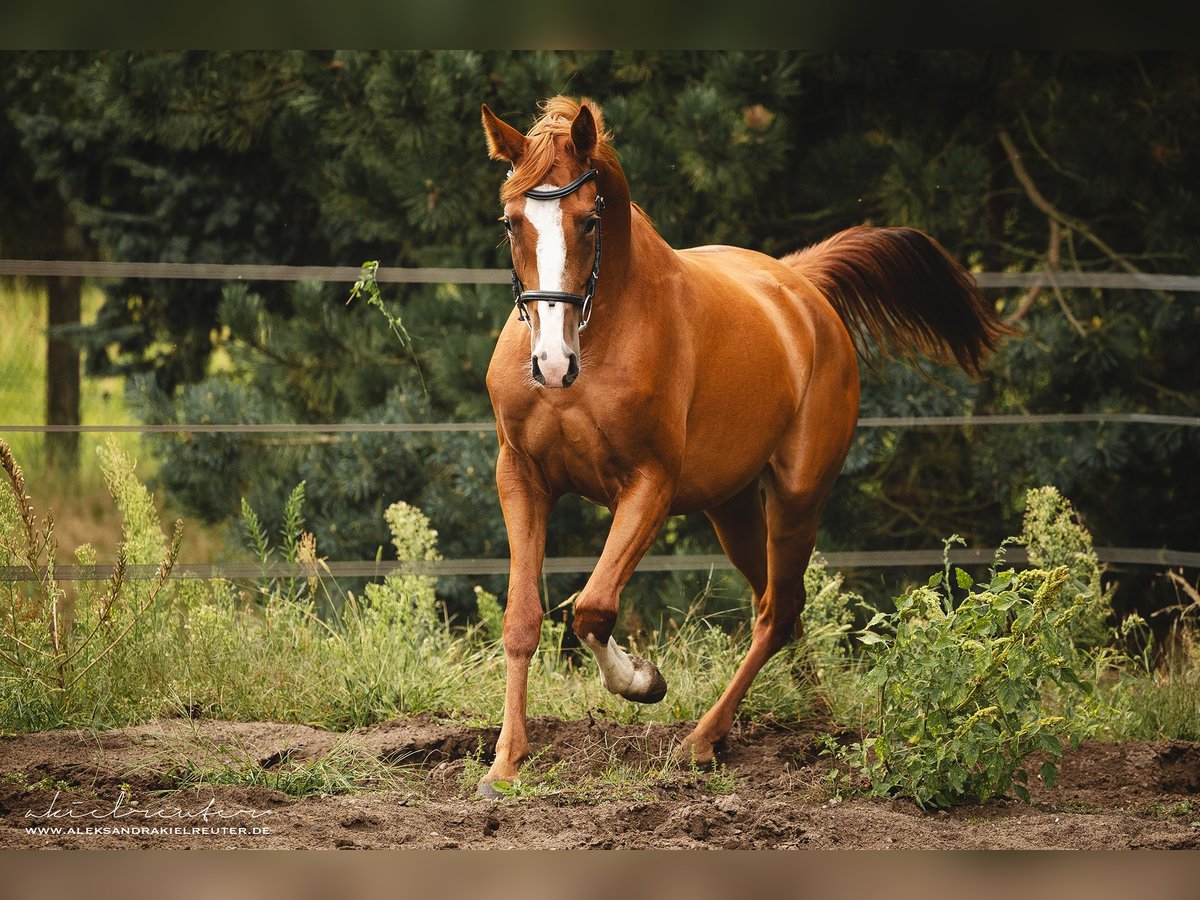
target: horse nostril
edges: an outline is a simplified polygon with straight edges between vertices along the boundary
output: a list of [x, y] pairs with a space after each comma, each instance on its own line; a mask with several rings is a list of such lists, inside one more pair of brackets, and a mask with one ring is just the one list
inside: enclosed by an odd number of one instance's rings
[[567, 374], [563, 377], [563, 386], [568, 387], [572, 385], [578, 376], [579, 372], [579, 365], [576, 355], [573, 353], [569, 355], [569, 362]]
[[541, 384], [545, 385], [545, 379], [539, 368], [537, 356], [533, 356], [531, 362], [531, 373], [534, 380]]

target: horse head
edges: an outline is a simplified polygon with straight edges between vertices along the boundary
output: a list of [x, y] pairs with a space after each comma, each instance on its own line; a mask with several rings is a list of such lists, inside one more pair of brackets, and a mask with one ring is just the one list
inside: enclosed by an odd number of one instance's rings
[[500, 193], [504, 208], [502, 220], [512, 252], [514, 301], [531, 334], [531, 373], [534, 380], [548, 388], [569, 388], [580, 374], [580, 334], [588, 325], [601, 267], [602, 214], [605, 208], [604, 185], [618, 179], [627, 198], [627, 188], [604, 129], [600, 110], [589, 102], [557, 97], [543, 104], [543, 113], [527, 135], [504, 123], [486, 105], [482, 106], [482, 120], [491, 158], [507, 160], [512, 167]]

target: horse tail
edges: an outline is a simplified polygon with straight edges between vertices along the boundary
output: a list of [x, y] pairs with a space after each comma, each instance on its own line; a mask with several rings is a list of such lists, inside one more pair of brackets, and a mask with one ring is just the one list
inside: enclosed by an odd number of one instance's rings
[[833, 305], [862, 353], [869, 337], [885, 356], [898, 350], [909, 357], [917, 349], [942, 362], [954, 362], [970, 375], [979, 376], [982, 363], [1004, 335], [1012, 333], [978, 292], [973, 277], [933, 238], [914, 228], [856, 226], [839, 233], [822, 242], [784, 257], [784, 261], [810, 280]]

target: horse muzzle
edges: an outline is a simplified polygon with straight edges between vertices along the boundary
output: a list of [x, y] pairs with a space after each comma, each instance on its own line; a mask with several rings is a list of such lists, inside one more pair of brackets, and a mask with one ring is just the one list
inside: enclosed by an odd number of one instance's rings
[[551, 359], [545, 351], [540, 354], [533, 355], [531, 359], [531, 372], [533, 379], [543, 386], [550, 388], [566, 388], [571, 386], [576, 380], [580, 372], [577, 353], [570, 352], [565, 358]]

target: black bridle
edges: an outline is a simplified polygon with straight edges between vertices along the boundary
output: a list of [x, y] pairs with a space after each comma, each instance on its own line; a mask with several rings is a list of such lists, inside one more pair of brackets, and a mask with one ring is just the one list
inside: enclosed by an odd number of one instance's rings
[[[597, 193], [595, 204], [596, 218], [594, 263], [586, 285], [586, 291], [582, 295], [563, 291], [525, 290], [514, 266], [511, 273], [514, 303], [518, 310], [520, 321], [525, 322], [532, 333], [532, 325], [525, 304], [532, 301], [563, 302], [577, 307], [581, 310], [578, 330], [582, 332], [586, 328], [591, 315], [593, 298], [601, 263], [601, 227], [600, 216], [604, 208], [604, 199]], [[598, 174], [596, 168], [591, 168], [569, 184], [558, 188], [534, 188], [523, 193], [526, 198], [540, 200], [554, 200], [569, 196], [589, 181], [596, 179]]]

